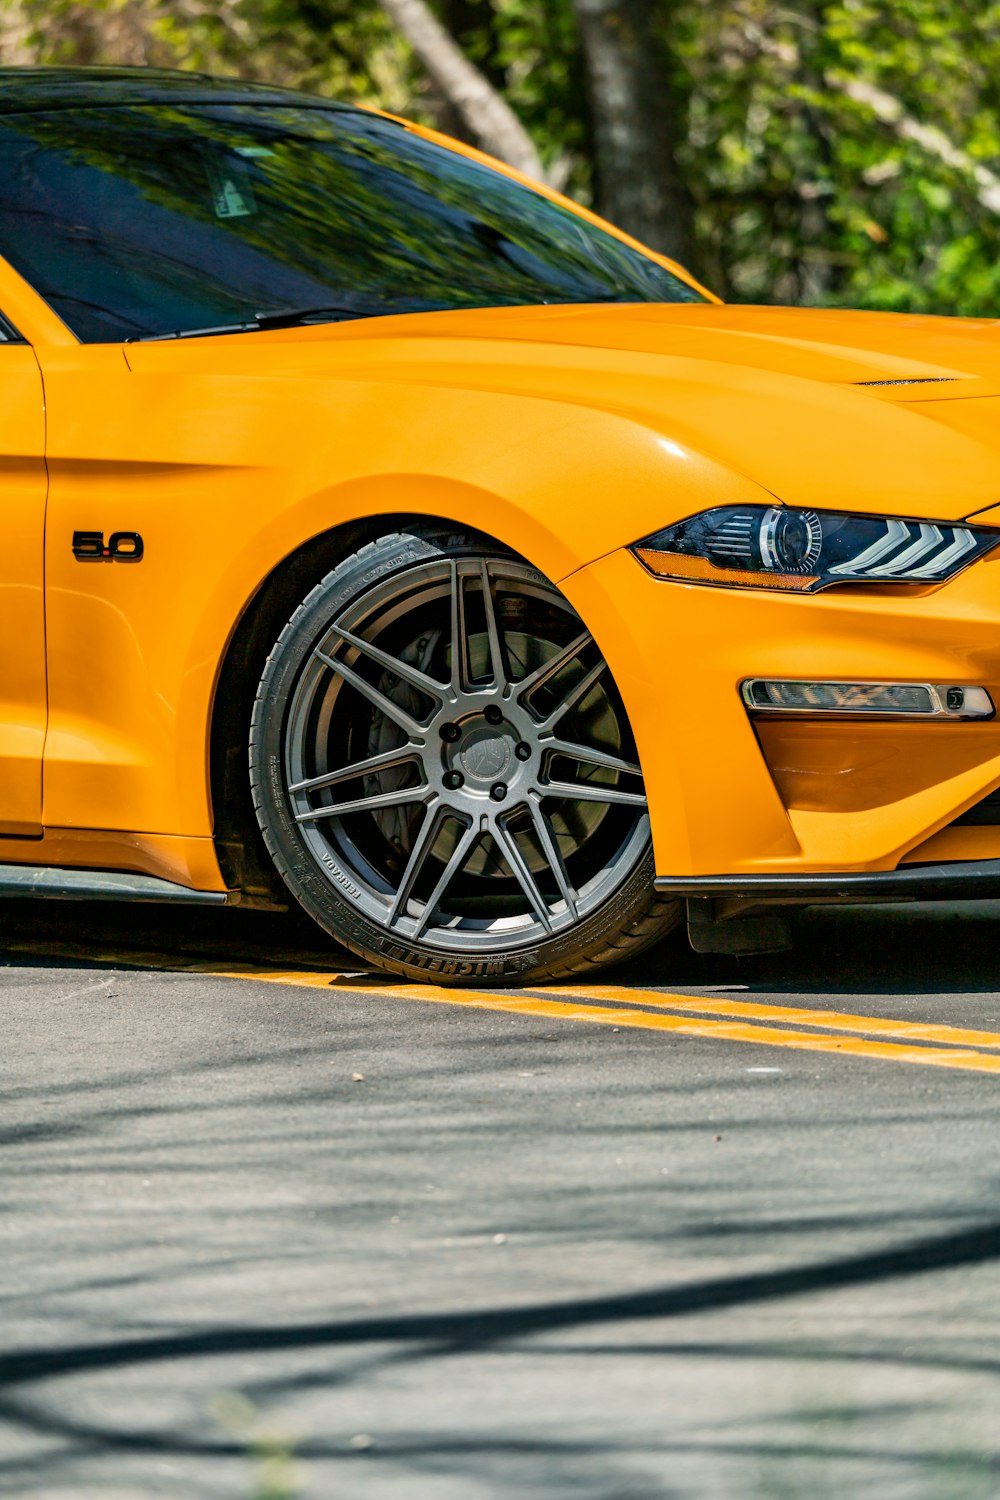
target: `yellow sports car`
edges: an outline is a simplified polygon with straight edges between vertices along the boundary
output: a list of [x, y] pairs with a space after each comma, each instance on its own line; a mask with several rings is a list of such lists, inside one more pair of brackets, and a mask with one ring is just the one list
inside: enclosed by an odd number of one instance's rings
[[1000, 894], [1000, 324], [920, 317], [723, 306], [685, 272], [574, 205], [466, 147], [385, 115], [237, 82], [145, 70], [0, 71], [0, 474], [6, 540], [0, 558], [0, 891], [301, 906], [338, 940], [378, 965], [443, 982], [494, 984], [569, 976], [642, 950], [686, 914], [696, 948], [737, 952], [781, 942], [781, 908], [802, 901]]

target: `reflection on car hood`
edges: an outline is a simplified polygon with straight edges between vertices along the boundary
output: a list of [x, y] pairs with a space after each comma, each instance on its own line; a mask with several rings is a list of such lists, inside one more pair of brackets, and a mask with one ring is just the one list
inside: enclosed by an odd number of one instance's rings
[[[408, 320], [412, 337], [450, 337], [512, 341], [696, 359], [826, 382], [867, 385], [874, 391], [895, 389], [908, 400], [1000, 393], [1000, 321], [813, 309], [701, 304], [606, 306], [543, 306], [426, 314]], [[883, 381], [929, 381], [930, 388], [882, 386]], [[355, 327], [359, 337], [375, 335], [384, 319]]]
[[[134, 369], [381, 383], [514, 396], [594, 408], [650, 429], [672, 454], [696, 454], [748, 479], [787, 504], [958, 519], [1000, 501], [1000, 322], [843, 311], [681, 304], [666, 305], [547, 306], [424, 313], [177, 343], [128, 345], [125, 356]], [[402, 434], [405, 405], [391, 407]]]

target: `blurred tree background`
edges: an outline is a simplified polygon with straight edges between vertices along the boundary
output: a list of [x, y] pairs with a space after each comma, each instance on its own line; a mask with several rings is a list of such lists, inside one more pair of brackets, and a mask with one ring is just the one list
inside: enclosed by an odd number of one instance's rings
[[285, 84], [407, 115], [471, 141], [588, 203], [648, 243], [681, 259], [725, 298], [1000, 316], [1000, 0], [806, 0], [785, 7], [770, 0], [0, 0], [0, 61], [7, 63], [121, 63], [192, 68]]

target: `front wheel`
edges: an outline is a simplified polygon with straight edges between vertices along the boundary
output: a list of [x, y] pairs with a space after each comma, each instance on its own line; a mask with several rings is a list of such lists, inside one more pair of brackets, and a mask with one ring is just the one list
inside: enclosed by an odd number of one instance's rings
[[261, 681], [251, 724], [251, 786], [263, 835], [281, 876], [302, 907], [337, 940], [381, 967], [415, 978], [462, 984], [527, 982], [565, 977], [634, 955], [676, 924], [681, 906], [655, 896], [646, 794], [624, 706], [593, 638], [558, 590], [533, 568], [471, 537], [397, 534], [368, 545], [330, 572], [297, 609], [274, 646]]

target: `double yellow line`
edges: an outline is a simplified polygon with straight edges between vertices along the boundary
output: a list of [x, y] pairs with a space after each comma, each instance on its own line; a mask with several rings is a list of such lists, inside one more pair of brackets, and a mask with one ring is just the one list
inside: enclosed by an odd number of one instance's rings
[[[834, 1011], [734, 1000], [713, 995], [688, 995], [617, 985], [546, 986], [532, 991], [487, 991], [401, 983], [374, 971], [355, 973], [188, 961], [174, 954], [129, 951], [125, 948], [114, 952], [90, 952], [90, 962], [114, 966], [125, 965], [319, 989], [360, 999], [369, 994], [383, 999], [464, 1007], [533, 1017], [669, 1033], [678, 1036], [866, 1058], [986, 1073], [1000, 1073], [1000, 1033]], [[7, 948], [55, 958], [64, 955], [80, 960], [79, 946], [57, 940], [38, 945], [14, 938]]]
[[990, 1049], [1000, 1049], [1000, 1034], [927, 1023], [680, 994], [612, 985], [550, 986], [533, 993], [474, 990], [394, 983], [387, 975], [384, 984], [359, 990], [348, 975], [252, 968], [229, 970], [207, 965], [202, 968], [219, 976], [315, 988], [351, 995], [369, 993], [388, 999], [457, 1006], [632, 1029], [656, 1031], [698, 1038], [852, 1056], [989, 1073], [1000, 1073], [1000, 1055], [991, 1055]]

